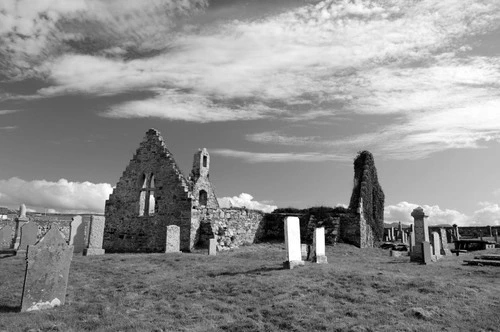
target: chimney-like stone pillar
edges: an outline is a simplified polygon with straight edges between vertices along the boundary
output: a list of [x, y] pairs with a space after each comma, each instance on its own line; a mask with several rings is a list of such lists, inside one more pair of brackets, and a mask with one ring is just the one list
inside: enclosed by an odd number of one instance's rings
[[428, 224], [425, 218], [427, 218], [422, 207], [418, 207], [412, 211], [411, 215], [414, 219], [414, 234], [415, 240], [414, 247], [412, 252], [411, 261], [416, 261], [421, 262], [423, 261], [422, 242], [429, 242], [429, 235]]

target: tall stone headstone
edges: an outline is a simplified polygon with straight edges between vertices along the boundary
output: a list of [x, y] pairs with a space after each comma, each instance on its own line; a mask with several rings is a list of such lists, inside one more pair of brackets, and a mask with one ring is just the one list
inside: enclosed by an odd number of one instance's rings
[[12, 231], [11, 227], [7, 225], [0, 229], [0, 249], [9, 249], [11, 245], [12, 241]]
[[33, 222], [29, 222], [22, 226], [21, 230], [20, 243], [18, 249], [18, 253], [22, 252], [21, 253], [26, 251], [28, 245], [34, 245], [37, 241], [38, 229], [38, 225]]
[[180, 252], [180, 227], [175, 225], [171, 225], [166, 227], [166, 240], [165, 253], [176, 253]]
[[217, 240], [215, 238], [211, 238], [210, 240], [209, 238], [209, 249], [208, 254], [211, 255], [215, 256], [217, 251]]
[[440, 237], [438, 233], [437, 232], [433, 232], [431, 233], [432, 247], [432, 255], [437, 259], [439, 259], [441, 256], [441, 252]]
[[422, 247], [421, 242], [429, 242], [429, 237], [427, 220], [426, 222], [425, 218], [427, 217], [424, 213], [423, 209], [421, 207], [417, 207], [417, 208], [413, 210], [411, 215], [414, 219], [414, 230], [415, 242], [411, 257], [411, 261], [422, 261], [423, 257]]
[[448, 247], [447, 233], [445, 228], [440, 228], [440, 232], [441, 248], [441, 254], [445, 256], [451, 255], [451, 252], [449, 248]]
[[460, 240], [459, 228], [458, 225], [454, 224], [453, 227], [453, 235], [455, 239], [456, 240]]
[[105, 216], [98, 216], [92, 215], [90, 222], [90, 229], [88, 239], [88, 245], [86, 249], [84, 249], [83, 254], [87, 256], [94, 255], [103, 255], [106, 251], [102, 248], [105, 222]]
[[402, 223], [400, 222], [399, 221], [398, 227], [398, 231], [399, 239], [402, 243], [404, 242], [403, 233]]
[[81, 216], [74, 216], [70, 224], [70, 239], [69, 244], [74, 246], [74, 253], [83, 253], [84, 249], [86, 249], [85, 232], [85, 225], [83, 221]]
[[394, 227], [391, 227], [389, 230], [390, 237], [390, 241], [394, 241], [395, 239], [395, 231]]
[[315, 228], [313, 238], [313, 246], [314, 250], [313, 261], [319, 264], [326, 264], [327, 262], [327, 258], [325, 248], [325, 230], [324, 226], [319, 228]]
[[35, 245], [29, 245], [27, 249], [27, 263], [22, 296], [21, 311], [30, 311], [51, 308], [65, 303], [67, 285], [70, 266], [73, 255], [73, 246], [67, 245], [65, 239], [56, 227], [51, 227], [42, 239]]
[[420, 249], [422, 253], [422, 257], [420, 261], [421, 263], [426, 264], [430, 263], [432, 260], [431, 250], [431, 246], [429, 242], [427, 241], [422, 241], [420, 244]]
[[498, 230], [495, 230], [495, 242], [498, 243], [499, 243], [498, 238]]
[[284, 228], [285, 232], [285, 240], [287, 259], [283, 264], [285, 269], [292, 269], [297, 266], [305, 264], [302, 260], [300, 233], [300, 225], [298, 217], [286, 217], [284, 222], [285, 222]]

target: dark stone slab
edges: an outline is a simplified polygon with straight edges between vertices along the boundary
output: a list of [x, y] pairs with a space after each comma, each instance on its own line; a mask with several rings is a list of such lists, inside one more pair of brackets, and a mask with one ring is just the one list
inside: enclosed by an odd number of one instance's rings
[[21, 227], [21, 237], [20, 244], [18, 250], [21, 251], [26, 251], [28, 245], [33, 245], [37, 242], [38, 226], [38, 225], [33, 222], [29, 222]]
[[27, 264], [22, 296], [21, 311], [30, 311], [51, 308], [65, 303], [66, 292], [70, 265], [73, 255], [73, 246], [67, 245], [65, 239], [56, 227], [52, 227], [42, 239], [35, 245], [30, 245], [27, 249]]
[[12, 241], [12, 230], [10, 226], [5, 226], [1, 229], [0, 230], [0, 249], [6, 249], [10, 248]]
[[422, 262], [423, 264], [427, 264], [431, 262], [431, 249], [430, 242], [428, 241], [424, 241], [421, 243], [422, 249]]

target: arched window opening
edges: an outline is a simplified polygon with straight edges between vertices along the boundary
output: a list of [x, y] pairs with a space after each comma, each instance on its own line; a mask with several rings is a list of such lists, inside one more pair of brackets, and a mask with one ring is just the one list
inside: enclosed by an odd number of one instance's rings
[[207, 192], [204, 190], [200, 190], [199, 195], [199, 205], [202, 206], [206, 206], [207, 204]]
[[204, 155], [203, 158], [203, 167], [207, 167], [207, 159], [208, 159], [206, 155]]
[[155, 181], [154, 176], [152, 173], [148, 175], [144, 174], [141, 178], [142, 186], [140, 190], [139, 201], [139, 216], [150, 216], [155, 213], [156, 203], [154, 194], [155, 190]]

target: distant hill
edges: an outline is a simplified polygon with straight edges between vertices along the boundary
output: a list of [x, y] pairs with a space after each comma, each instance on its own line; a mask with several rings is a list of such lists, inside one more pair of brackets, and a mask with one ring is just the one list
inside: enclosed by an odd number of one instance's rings
[[0, 207], [0, 215], [15, 214], [13, 213], [17, 214], [17, 212], [18, 211], [14, 210], [4, 207]]

